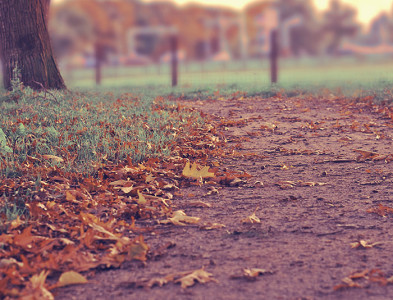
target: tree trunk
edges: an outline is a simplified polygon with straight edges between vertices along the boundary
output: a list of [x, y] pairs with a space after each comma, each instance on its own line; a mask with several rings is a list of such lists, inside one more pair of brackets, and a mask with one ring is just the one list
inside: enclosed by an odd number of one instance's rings
[[66, 87], [57, 66], [53, 55], [47, 28], [47, 17], [49, 8], [50, 0], [0, 0], [0, 40], [4, 87], [10, 90], [13, 71], [15, 67], [19, 68], [21, 80], [23, 84], [37, 90], [44, 88], [49, 89], [65, 89]]

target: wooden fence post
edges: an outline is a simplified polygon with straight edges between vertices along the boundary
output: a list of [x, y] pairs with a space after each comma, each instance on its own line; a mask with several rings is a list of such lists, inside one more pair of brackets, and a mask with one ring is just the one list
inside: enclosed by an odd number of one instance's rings
[[95, 45], [95, 80], [97, 85], [99, 85], [101, 84], [102, 74], [101, 65], [102, 67], [103, 53], [103, 49], [102, 45], [98, 42]]
[[172, 87], [173, 87], [177, 86], [178, 82], [178, 39], [176, 35], [172, 35], [170, 38], [171, 58], [171, 65], [172, 83]]
[[279, 53], [278, 36], [278, 32], [277, 30], [273, 30], [271, 31], [270, 42], [270, 63], [271, 83], [273, 84], [277, 83], [278, 79], [278, 59]]

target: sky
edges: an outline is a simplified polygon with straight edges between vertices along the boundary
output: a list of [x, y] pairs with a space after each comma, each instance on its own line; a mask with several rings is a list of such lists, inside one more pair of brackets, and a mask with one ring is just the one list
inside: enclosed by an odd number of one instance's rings
[[[391, 12], [392, 8], [393, 0], [340, 0], [344, 3], [346, 3], [358, 8], [358, 20], [363, 23], [367, 23], [371, 20], [382, 11], [386, 11]], [[256, 1], [254, 0], [192, 0], [194, 1], [186, 0], [172, 0], [179, 4], [184, 4], [190, 2], [213, 5], [219, 5], [228, 6], [236, 8], [240, 8], [244, 7], [248, 3]], [[314, 0], [314, 3], [318, 9], [322, 10], [328, 7], [330, 0]], [[144, 2], [161, 1], [169, 1], [167, 0], [143, 0]]]

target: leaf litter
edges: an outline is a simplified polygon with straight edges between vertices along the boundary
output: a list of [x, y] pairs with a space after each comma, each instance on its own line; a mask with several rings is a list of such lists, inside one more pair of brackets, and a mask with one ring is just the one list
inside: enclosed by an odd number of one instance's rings
[[[179, 140], [172, 144], [172, 156], [135, 163], [129, 159], [100, 163], [96, 175], [83, 177], [66, 171], [62, 166], [73, 156], [46, 159], [39, 155], [31, 156], [20, 166], [25, 174], [40, 174], [39, 181], [27, 176], [18, 180], [4, 179], [0, 192], [12, 195], [17, 190], [34, 190], [33, 200], [26, 203], [30, 220], [23, 215], [7, 223], [0, 237], [0, 243], [5, 246], [0, 258], [2, 293], [10, 297], [21, 297], [30, 294], [51, 299], [53, 290], [63, 273], [72, 287], [55, 288], [61, 300], [68, 293], [95, 294], [88, 284], [79, 289], [77, 283], [84, 283], [86, 271], [101, 278], [108, 276], [100, 269], [117, 268], [136, 260], [148, 267], [145, 271], [134, 269], [130, 272], [147, 274], [149, 279], [124, 282], [119, 288], [164, 286], [171, 282], [179, 283], [184, 289], [199, 283], [216, 282], [194, 292], [202, 295], [217, 289], [223, 295], [236, 295], [237, 283], [228, 284], [234, 269], [247, 260], [258, 266], [262, 258], [267, 268], [244, 268], [238, 279], [252, 280], [268, 273], [252, 289], [243, 291], [242, 296], [252, 297], [262, 290], [275, 295], [274, 290], [287, 289], [290, 297], [317, 297], [318, 291], [302, 289], [301, 282], [312, 281], [325, 293], [339, 293], [347, 287], [361, 287], [376, 283], [384, 285], [391, 283], [391, 267], [381, 271], [379, 262], [381, 253], [391, 250], [390, 243], [371, 243], [377, 230], [387, 233], [391, 221], [389, 205], [374, 206], [373, 195], [386, 195], [379, 184], [390, 186], [389, 176], [390, 148], [382, 145], [391, 134], [392, 110], [384, 106], [367, 101], [352, 103], [346, 99], [321, 100], [311, 97], [290, 98], [281, 95], [267, 99], [258, 97], [221, 99], [218, 107], [214, 100], [203, 108], [211, 112], [225, 110], [225, 103], [234, 103], [241, 108], [251, 101], [259, 116], [251, 115], [230, 119], [202, 114], [211, 124], [192, 126], [192, 134], [182, 135], [176, 131]], [[370, 178], [376, 173], [360, 172], [377, 165], [385, 179], [374, 186], [357, 184], [355, 175]], [[385, 130], [371, 141], [380, 144], [369, 153], [365, 150], [359, 137], [368, 136], [371, 127], [376, 133], [381, 122]], [[357, 265], [366, 271], [353, 273], [345, 278], [341, 286], [329, 273], [332, 268], [338, 268], [334, 273], [346, 275], [341, 266], [352, 267]], [[177, 272], [176, 268], [185, 264], [184, 256], [190, 264], [194, 261], [206, 266], [208, 272], [203, 268], [187, 272]], [[371, 111], [381, 118], [361, 131], [361, 116]], [[316, 276], [307, 277], [303, 271], [310, 264], [328, 286], [313, 281]], [[198, 202], [206, 193], [206, 185], [220, 192], [208, 194], [211, 207]], [[154, 290], [133, 290], [143, 298], [156, 295]], [[162, 248], [155, 243], [157, 238], [164, 243], [178, 235], [176, 242]], [[369, 224], [377, 219], [366, 212], [384, 216], [387, 223]], [[153, 275], [161, 268], [174, 271], [163, 277]], [[352, 241], [352, 253], [344, 259], [341, 255]], [[352, 186], [363, 189], [362, 194], [349, 194]], [[361, 298], [361, 289], [352, 289], [352, 298]], [[45, 168], [31, 168], [38, 160], [45, 161]], [[251, 176], [264, 184], [247, 185]], [[110, 297], [110, 292], [104, 283], [99, 291]], [[362, 229], [355, 243], [351, 231]], [[263, 212], [263, 221], [255, 215], [259, 206]], [[306, 126], [297, 126], [297, 119], [307, 120]], [[345, 144], [330, 144], [346, 136]], [[244, 219], [245, 212], [255, 208], [254, 213]], [[300, 201], [276, 201], [289, 197]], [[352, 225], [354, 216], [358, 216], [358, 223]], [[218, 244], [220, 256], [214, 255]], [[284, 166], [281, 162], [283, 157], [288, 158]], [[277, 121], [280, 114], [287, 117]], [[187, 238], [180, 234], [187, 230]], [[150, 142], [149, 150], [156, 146]], [[156, 263], [160, 268], [153, 270]]]

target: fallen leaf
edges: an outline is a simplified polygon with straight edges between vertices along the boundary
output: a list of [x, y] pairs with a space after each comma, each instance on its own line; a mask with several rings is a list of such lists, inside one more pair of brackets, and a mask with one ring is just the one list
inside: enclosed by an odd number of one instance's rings
[[371, 248], [378, 245], [383, 244], [383, 242], [379, 242], [371, 243], [371, 244], [364, 240], [359, 240], [359, 241], [351, 243], [350, 242], [351, 248]]
[[219, 282], [216, 279], [212, 278], [213, 274], [206, 272], [203, 268], [198, 270], [197, 270], [174, 281], [176, 283], [181, 283], [181, 287], [183, 288], [187, 288], [192, 286], [197, 282], [202, 283], [206, 283], [211, 281], [215, 282]]
[[363, 287], [359, 284], [355, 282], [350, 278], [348, 277], [346, 277], [342, 279], [342, 282], [344, 283], [334, 286], [333, 290], [334, 289], [336, 291], [347, 288], [361, 288]]
[[16, 265], [20, 267], [23, 267], [23, 263], [22, 262], [18, 262], [15, 258], [2, 258], [4, 259], [0, 259], [0, 268], [7, 268], [13, 265]]
[[253, 213], [253, 214], [244, 219], [241, 220], [243, 224], [244, 223], [261, 223], [261, 220], [256, 216], [256, 212], [259, 208], [258, 206]]
[[281, 186], [280, 187], [281, 189], [285, 189], [292, 188], [297, 185], [295, 181], [280, 181], [275, 183], [275, 185]]
[[362, 159], [372, 159], [377, 157], [381, 155], [380, 154], [375, 152], [369, 151], [358, 149], [354, 149], [352, 150], [360, 154], [356, 159], [358, 161]]
[[293, 166], [290, 166], [283, 164], [281, 167], [282, 170], [287, 170], [291, 168]]
[[11, 230], [17, 228], [24, 223], [21, 219], [20, 221], [20, 217], [18, 215], [17, 218], [11, 222], [10, 227]]
[[123, 193], [127, 194], [131, 192], [133, 190], [133, 186], [132, 185], [128, 187], [120, 187], [120, 188], [123, 192]]
[[60, 163], [64, 162], [64, 159], [60, 157], [52, 155], [42, 155], [42, 158], [49, 160], [53, 160]]
[[46, 279], [50, 272], [51, 271], [47, 271], [43, 270], [40, 274], [36, 274], [31, 277], [29, 282], [24, 290], [20, 296], [19, 299], [24, 300], [33, 300], [37, 299], [44, 300], [54, 300], [54, 297], [50, 291], [45, 287], [45, 283]]
[[326, 185], [326, 183], [316, 182], [310, 182], [298, 181], [298, 185], [301, 186], [311, 186], [309, 187], [316, 186], [321, 186]]
[[234, 187], [242, 185], [246, 183], [247, 183], [247, 181], [239, 179], [240, 178], [236, 178], [232, 180], [229, 184], [229, 186]]
[[195, 224], [199, 222], [201, 218], [197, 217], [191, 217], [186, 215], [183, 210], [179, 210], [174, 212], [172, 217], [167, 219], [159, 222], [163, 224], [167, 224], [171, 223], [175, 225], [185, 226], [187, 224]]
[[369, 213], [375, 213], [383, 217], [386, 217], [388, 213], [393, 213], [393, 208], [385, 206], [379, 203], [377, 208], [371, 208], [366, 211]]
[[190, 168], [190, 162], [187, 162], [182, 172], [183, 176], [196, 179], [202, 178], [213, 177], [215, 176], [214, 173], [209, 172], [209, 167], [207, 166], [201, 168], [203, 169], [198, 170], [197, 168], [197, 164], [194, 162]]
[[272, 123], [267, 122], [263, 122], [260, 127], [262, 129], [266, 129], [272, 131], [274, 131], [277, 127], [278, 126]]
[[201, 201], [192, 201], [187, 204], [189, 205], [187, 206], [192, 207], [209, 208], [213, 206], [212, 205], [208, 203]]
[[218, 229], [226, 227], [226, 225], [218, 223], [206, 223], [201, 226], [200, 225], [200, 229], [205, 230], [209, 230]]
[[257, 268], [245, 268], [242, 270], [242, 274], [239, 275], [237, 274], [230, 276], [231, 279], [245, 279], [249, 281], [255, 281], [258, 276], [266, 274], [272, 274], [272, 272], [265, 269]]
[[206, 196], [215, 194], [219, 194], [219, 190], [214, 187], [209, 188], [211, 189], [206, 193]]
[[116, 180], [118, 181], [114, 181], [110, 183], [109, 184], [109, 185], [116, 186], [125, 186], [133, 183], [132, 181], [124, 180]]
[[88, 280], [82, 275], [77, 272], [73, 271], [63, 272], [59, 279], [56, 285], [56, 287], [60, 287], [77, 284], [83, 284], [88, 282]]
[[66, 191], [66, 200], [72, 202], [76, 201], [76, 197], [71, 193], [68, 191]]
[[138, 260], [142, 261], [146, 261], [147, 260], [146, 256], [148, 251], [149, 251], [149, 246], [145, 243], [142, 235], [140, 235], [138, 239], [132, 244], [128, 252], [128, 254], [129, 258]]
[[138, 204], [141, 205], [145, 205], [147, 202], [146, 198], [139, 192], [139, 190], [137, 191], [139, 199], [138, 200]]

